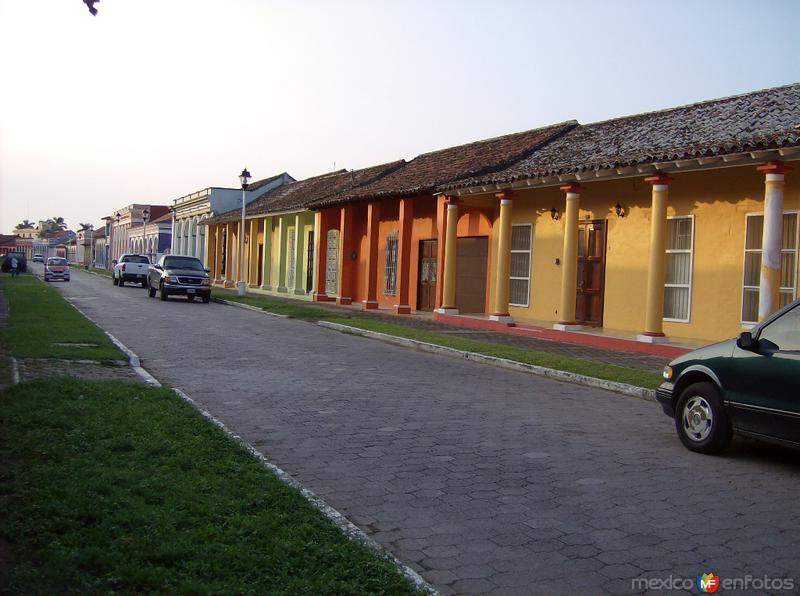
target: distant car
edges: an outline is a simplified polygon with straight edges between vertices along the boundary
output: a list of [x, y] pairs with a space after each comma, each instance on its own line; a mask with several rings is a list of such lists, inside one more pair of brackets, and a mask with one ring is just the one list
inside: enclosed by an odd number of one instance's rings
[[35, 262], [39, 262], [42, 263], [44, 262], [44, 258], [43, 255], [39, 254], [34, 254], [32, 259], [34, 263]]
[[47, 259], [44, 270], [44, 278], [45, 282], [59, 280], [69, 282], [70, 280], [69, 262], [64, 258], [60, 257], [51, 257]]
[[17, 269], [19, 273], [25, 273], [27, 269], [27, 261], [25, 253], [13, 251], [6, 253], [2, 263], [2, 272], [11, 272], [11, 258], [17, 258]]
[[135, 282], [140, 284], [142, 288], [146, 287], [148, 271], [150, 263], [148, 256], [136, 254], [123, 254], [118, 262], [114, 265], [112, 272], [112, 277], [113, 285], [124, 286], [125, 282]]
[[716, 453], [725, 448], [734, 433], [800, 448], [800, 299], [786, 306], [749, 331], [741, 333], [738, 338], [717, 343], [686, 354], [672, 361], [664, 370], [664, 381], [656, 391], [656, 397], [666, 414], [673, 417], [679, 438], [688, 449], [702, 453]]
[[196, 297], [200, 297], [204, 303], [209, 303], [211, 294], [211, 285], [208, 272], [198, 258], [189, 256], [165, 255], [154, 265], [150, 267], [148, 282], [149, 288], [148, 293], [151, 298], [159, 292], [161, 300], [167, 300], [170, 295], [185, 295], [190, 302]]

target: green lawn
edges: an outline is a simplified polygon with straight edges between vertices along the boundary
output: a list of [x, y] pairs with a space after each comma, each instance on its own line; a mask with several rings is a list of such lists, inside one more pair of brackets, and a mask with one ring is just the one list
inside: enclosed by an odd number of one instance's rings
[[89, 269], [89, 271], [102, 275], [110, 277], [112, 272], [108, 270], [103, 268], [96, 268], [94, 267]]
[[299, 495], [278, 480], [171, 391], [126, 382], [62, 380], [28, 382], [0, 393], [0, 507], [3, 533], [11, 545], [16, 564], [0, 583], [0, 592], [18, 594], [180, 593], [195, 594], [407, 594], [414, 592], [389, 562], [377, 557], [360, 544], [349, 540]]
[[366, 313], [351, 311], [336, 312], [313, 303], [293, 302], [284, 299], [252, 295], [240, 297], [234, 292], [215, 289], [211, 292], [215, 297], [248, 304], [270, 312], [285, 314], [293, 318], [311, 321], [323, 320], [453, 348], [545, 367], [633, 385], [650, 389], [655, 388], [661, 381], [661, 373], [623, 367], [582, 359], [484, 341], [471, 340], [433, 331], [420, 330], [400, 324], [392, 324], [377, 320]]
[[[9, 354], [18, 358], [42, 358], [87, 359], [105, 361], [125, 359], [124, 354], [115, 347], [106, 334], [64, 300], [56, 290], [30, 274], [24, 274], [15, 278], [5, 275], [0, 276], [0, 290], [4, 293], [9, 309], [9, 317], [6, 327], [0, 330], [0, 336]], [[77, 344], [94, 344], [95, 347], [59, 346], [60, 343]]]

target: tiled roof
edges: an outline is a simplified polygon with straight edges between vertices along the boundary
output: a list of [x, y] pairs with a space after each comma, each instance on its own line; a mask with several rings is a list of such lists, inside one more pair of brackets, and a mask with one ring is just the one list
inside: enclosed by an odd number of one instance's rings
[[504, 170], [486, 175], [475, 176], [446, 185], [442, 189], [512, 182], [516, 180], [620, 168], [651, 163], [688, 159], [800, 145], [800, 83], [715, 100], [579, 126]]
[[[269, 191], [246, 206], [246, 216], [304, 210], [320, 204], [330, 197], [348, 196], [354, 189], [372, 182], [402, 166], [405, 162], [401, 160], [394, 162], [357, 170], [339, 170], [303, 180], [288, 183]], [[208, 224], [225, 223], [238, 220], [241, 215], [241, 209], [235, 209], [205, 221]]]
[[170, 206], [160, 205], [149, 205], [149, 217], [148, 221], [152, 222], [160, 219], [169, 214], [171, 216], [170, 210]]
[[563, 123], [493, 138], [422, 154], [409, 162], [402, 168], [363, 188], [357, 190], [347, 197], [341, 197], [341, 201], [356, 199], [382, 198], [432, 192], [439, 186], [464, 177], [484, 175], [502, 169], [526, 156], [549, 141], [563, 134], [579, 124], [575, 121], [569, 121]]
[[267, 185], [283, 176], [291, 177], [288, 173], [284, 172], [283, 173], [269, 177], [264, 179], [249, 183], [247, 187], [247, 191], [253, 191], [257, 190], [262, 187]]
[[12, 245], [16, 244], [18, 237], [12, 233], [12, 235], [0, 234], [0, 245]]

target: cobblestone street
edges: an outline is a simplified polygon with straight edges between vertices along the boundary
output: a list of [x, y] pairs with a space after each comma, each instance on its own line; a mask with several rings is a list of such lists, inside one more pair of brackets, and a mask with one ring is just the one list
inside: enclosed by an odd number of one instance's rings
[[109, 280], [76, 272], [71, 283], [57, 286], [86, 313], [140, 356], [144, 367], [165, 385], [181, 388], [209, 412], [367, 532], [445, 594], [491, 594], [631, 593], [634, 578], [694, 577], [712, 571], [724, 578], [745, 576], [800, 577], [800, 515], [795, 508], [800, 469], [796, 452], [740, 439], [721, 457], [700, 456], [684, 449], [656, 403], [441, 356], [430, 355], [326, 330], [309, 323], [281, 319], [223, 305], [151, 300], [142, 288], [114, 288]]

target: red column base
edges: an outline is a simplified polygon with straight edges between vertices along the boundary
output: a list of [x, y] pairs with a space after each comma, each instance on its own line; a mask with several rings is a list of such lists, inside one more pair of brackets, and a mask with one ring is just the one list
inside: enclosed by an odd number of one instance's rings
[[644, 331], [641, 335], [649, 337], [666, 337], [664, 333], [660, 332], [650, 332]]
[[411, 312], [411, 307], [408, 305], [396, 305], [395, 304], [394, 309], [395, 314], [410, 314]]
[[352, 303], [352, 298], [350, 297], [337, 297], [335, 302], [339, 305], [351, 305]]
[[365, 310], [375, 310], [379, 308], [379, 305], [377, 301], [371, 300], [364, 300], [366, 301], [362, 301], [362, 309]]
[[330, 297], [323, 293], [316, 293], [313, 297], [313, 301], [316, 302], [333, 302], [334, 298]]

